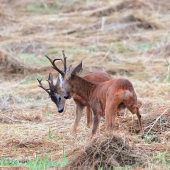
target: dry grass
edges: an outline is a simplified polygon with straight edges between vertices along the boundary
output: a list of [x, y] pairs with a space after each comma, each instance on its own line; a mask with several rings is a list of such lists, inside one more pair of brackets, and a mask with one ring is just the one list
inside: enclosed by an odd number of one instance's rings
[[65, 169], [99, 169], [103, 167], [103, 169], [114, 169], [114, 167], [123, 167], [127, 165], [129, 165], [133, 167], [139, 166], [143, 166], [143, 168], [145, 163], [146, 165], [146, 157], [141, 154], [140, 153], [138, 149], [138, 151], [133, 149], [127, 143], [127, 142], [126, 138], [122, 139], [122, 138], [115, 136], [111, 136], [113, 137], [103, 139], [99, 138], [94, 139], [89, 146], [86, 147], [84, 152], [78, 155], [76, 159], [75, 159], [69, 164], [62, 168]]
[[[170, 4], [168, 0], [156, 1], [158, 0], [150, 0], [146, 2], [143, 0], [99, 1], [64, 1], [45, 0], [40, 3], [38, 0], [6, 1], [0, 1], [0, 101], [0, 159], [4, 156], [17, 158], [23, 162], [27, 156], [31, 159], [46, 154], [50, 157], [60, 159], [62, 155], [63, 144], [64, 145], [67, 158], [71, 155], [82, 152], [90, 140], [91, 130], [87, 128], [84, 115], [79, 125], [76, 139], [72, 136], [70, 129], [74, 122], [75, 116], [75, 106], [72, 100], [67, 102], [64, 114], [59, 114], [55, 105], [51, 102], [46, 93], [39, 88], [35, 78], [41, 78], [46, 79], [50, 71], [56, 74], [43, 54], [47, 54], [53, 58], [61, 56], [61, 52], [64, 48], [68, 60], [68, 64], [76, 65], [79, 61], [83, 61], [84, 74], [98, 70], [103, 70], [108, 71], [113, 77], [127, 77], [133, 84], [138, 96], [142, 102], [142, 106], [140, 110], [142, 114], [145, 133], [149, 132], [149, 136], [143, 139], [137, 134], [138, 126], [136, 118], [126, 111], [121, 118], [117, 118], [114, 132], [122, 136], [126, 132], [126, 136], [133, 146], [144, 150], [150, 155], [154, 152], [166, 151], [169, 152], [169, 142], [170, 138], [169, 129], [169, 112], [163, 112], [168, 109], [170, 104], [169, 73], [167, 59], [170, 63], [170, 53], [169, 49], [170, 37]], [[97, 135], [105, 137], [104, 119], [102, 120], [100, 130]], [[153, 162], [148, 164], [150, 169], [154, 169]], [[160, 162], [156, 165], [162, 166]]]

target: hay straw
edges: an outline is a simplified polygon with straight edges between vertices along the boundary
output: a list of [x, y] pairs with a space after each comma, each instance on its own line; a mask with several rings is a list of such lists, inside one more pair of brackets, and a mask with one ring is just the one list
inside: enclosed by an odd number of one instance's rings
[[[68, 63], [74, 66], [81, 61], [83, 61], [84, 74], [99, 70], [103, 70], [108, 71], [113, 77], [124, 77], [129, 79], [134, 86], [138, 97], [142, 99], [143, 105], [141, 111], [145, 133], [150, 132], [147, 137], [150, 139], [144, 143], [142, 138], [136, 134], [139, 126], [135, 115], [133, 123], [131, 114], [126, 111], [127, 114], [120, 118], [116, 118], [115, 128], [113, 130], [120, 135], [123, 131], [131, 144], [138, 143], [137, 148], [131, 147], [134, 155], [140, 147], [143, 156], [146, 149], [146, 154], [150, 155], [149, 148], [158, 151], [167, 149], [161, 145], [168, 145], [169, 139], [169, 113], [162, 114], [169, 106], [169, 99], [170, 95], [169, 84], [166, 80], [167, 75], [165, 63], [165, 56], [168, 60], [169, 54], [169, 47], [170, 17], [169, 12], [170, 8], [170, 4], [168, 0], [152, 0], [146, 1], [142, 0], [110, 1], [79, 1], [75, 0], [64, 3], [62, 1], [44, 0], [42, 4], [38, 0], [5, 1], [0, 2], [0, 19], [1, 23], [0, 30], [0, 122], [0, 159], [4, 156], [15, 158], [21, 161], [27, 161], [27, 156], [32, 159], [48, 154], [50, 158], [54, 158], [61, 159], [63, 153], [62, 149], [64, 144], [65, 152], [67, 157], [81, 153], [83, 149], [89, 142], [91, 135], [91, 128], [87, 129], [85, 116], [83, 116], [78, 126], [76, 139], [73, 137], [70, 131], [75, 119], [75, 105], [73, 101], [67, 101], [64, 113], [59, 114], [56, 107], [50, 100], [48, 96], [39, 89], [35, 78], [45, 78], [52, 71], [50, 63], [30, 64], [21, 60], [19, 56], [30, 55], [34, 54], [36, 61], [41, 61], [45, 53], [53, 58], [57, 58], [61, 57], [63, 48], [68, 58]], [[99, 141], [95, 143], [97, 147], [91, 145], [89, 150], [95, 151], [91, 155], [95, 156], [103, 147], [104, 141]], [[128, 148], [125, 152], [120, 148], [115, 146], [110, 139], [104, 139], [110, 141], [118, 156], [124, 154], [127, 159]], [[105, 161], [109, 162], [105, 156], [103, 161], [99, 155], [100, 160], [95, 159], [92, 165], [91, 159], [87, 164], [97, 167]], [[102, 118], [99, 135], [106, 137], [104, 122]], [[123, 165], [114, 158], [109, 161], [114, 164]], [[132, 160], [136, 157], [130, 152]], [[29, 11], [30, 5], [35, 10]], [[49, 9], [42, 8], [47, 5]], [[88, 160], [83, 155], [82, 159]], [[35, 5], [40, 4], [39, 8]], [[50, 7], [56, 7], [54, 10]], [[104, 16], [103, 23], [101, 21]], [[153, 136], [151, 140], [149, 136]], [[58, 73], [53, 72], [54, 75]]]

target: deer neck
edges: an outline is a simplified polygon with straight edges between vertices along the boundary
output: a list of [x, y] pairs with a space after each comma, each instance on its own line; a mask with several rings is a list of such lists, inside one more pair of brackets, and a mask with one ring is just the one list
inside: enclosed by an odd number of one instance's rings
[[72, 73], [71, 83], [73, 86], [73, 92], [82, 97], [83, 98], [88, 101], [90, 98], [94, 91], [97, 86], [97, 84], [90, 82], [80, 77], [73, 74]]

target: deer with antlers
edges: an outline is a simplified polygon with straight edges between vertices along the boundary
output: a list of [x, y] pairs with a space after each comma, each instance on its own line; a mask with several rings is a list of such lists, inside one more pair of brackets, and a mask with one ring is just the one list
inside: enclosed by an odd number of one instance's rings
[[[53, 77], [51, 73], [50, 72], [48, 80], [49, 85], [49, 89], [47, 89], [42, 85], [41, 80], [36, 79], [39, 81], [39, 87], [43, 88], [49, 95], [50, 96], [52, 101], [55, 103], [58, 108], [58, 112], [63, 112], [65, 103], [64, 93], [63, 89], [61, 85], [63, 80], [63, 72], [59, 72], [59, 74], [57, 82], [54, 86], [53, 81]], [[78, 124], [82, 116], [83, 110], [86, 106], [86, 111], [87, 123], [88, 127], [91, 123], [92, 121], [92, 113], [90, 107], [89, 107], [87, 102], [83, 98], [76, 94], [74, 95], [73, 96], [73, 100], [75, 101], [76, 107], [76, 117], [74, 125], [72, 129], [72, 132], [75, 134]], [[98, 72], [91, 73], [83, 77], [81, 77], [90, 82], [99, 83], [104, 82], [110, 80], [111, 80], [111, 76], [107, 73], [103, 71], [96, 71]], [[64, 75], [66, 72], [67, 67], [66, 66], [66, 58], [63, 51]], [[51, 65], [55, 65], [54, 62], [59, 59], [56, 59], [52, 61], [48, 56], [46, 56], [50, 61], [53, 64]], [[77, 68], [76, 72], [78, 73], [82, 70], [78, 68]]]
[[92, 136], [96, 133], [101, 117], [105, 115], [105, 119], [106, 127], [107, 129], [111, 129], [113, 126], [117, 109], [123, 108], [127, 108], [132, 114], [136, 114], [138, 118], [140, 128], [141, 132], [143, 131], [141, 119], [141, 117], [138, 106], [137, 101], [137, 97], [132, 84], [130, 81], [124, 78], [118, 78], [107, 81], [99, 84], [97, 83], [90, 82], [77, 75], [78, 71], [82, 69], [82, 62], [73, 69], [71, 65], [67, 68], [66, 72], [61, 72], [55, 64], [56, 59], [52, 61], [48, 56], [46, 56], [50, 61], [53, 66], [53, 68], [59, 72], [62, 76], [63, 80], [62, 85], [64, 89], [64, 98], [69, 99], [76, 94], [77, 95], [81, 97], [92, 110], [94, 115], [93, 123]]
[[60, 113], [64, 111], [65, 99], [63, 96], [64, 96], [64, 93], [62, 89], [60, 83], [61, 85], [60, 80], [58, 76], [58, 79], [55, 85], [53, 83], [53, 76], [50, 72], [47, 82], [48, 80], [49, 87], [48, 89], [43, 86], [41, 82], [43, 80], [41, 79], [42, 80], [37, 79], [39, 83], [39, 87], [40, 87], [46, 91], [49, 95], [51, 99], [56, 105], [58, 109], [59, 114]]

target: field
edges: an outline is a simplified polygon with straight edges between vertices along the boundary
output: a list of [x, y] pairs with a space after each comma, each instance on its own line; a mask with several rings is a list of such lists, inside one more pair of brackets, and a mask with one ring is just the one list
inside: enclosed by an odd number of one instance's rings
[[[56, 105], [51, 100], [45, 91], [38, 87], [37, 78], [42, 78], [46, 88], [48, 85], [46, 81], [50, 72], [55, 76], [56, 81], [58, 74], [51, 66], [45, 55], [53, 59], [62, 57], [62, 50], [64, 50], [67, 57], [67, 65], [71, 64], [75, 67], [81, 60], [83, 64], [83, 70], [82, 75], [99, 70], [106, 70], [113, 78], [120, 77], [124, 77], [130, 80], [133, 84], [139, 100], [141, 104], [140, 111], [141, 112], [145, 135], [141, 137], [137, 132], [138, 126], [137, 117], [126, 110], [123, 111], [121, 117], [117, 117], [115, 126], [113, 130], [113, 136], [120, 137], [126, 141], [136, 154], [140, 156], [145, 161], [139, 165], [125, 165], [121, 168], [116, 169], [170, 169], [170, 65], [170, 1], [166, 0], [156, 1], [158, 0], [116, 0], [118, 1], [106, 0], [97, 1], [93, 0], [45, 0], [41, 1], [35, 0], [22, 0], [18, 1], [0, 0], [0, 169], [35, 169], [59, 169], [68, 163], [71, 166], [73, 159], [84, 151], [86, 146], [91, 145], [91, 140], [95, 140], [90, 138], [92, 127], [87, 128], [84, 114], [79, 124], [76, 138], [72, 135], [71, 130], [75, 117], [75, 105], [73, 100], [67, 100], [64, 113], [58, 113]], [[99, 129], [95, 139], [108, 140], [105, 130], [103, 117]], [[58, 62], [59, 67], [63, 69], [62, 62]], [[105, 169], [102, 165], [99, 169]]]

